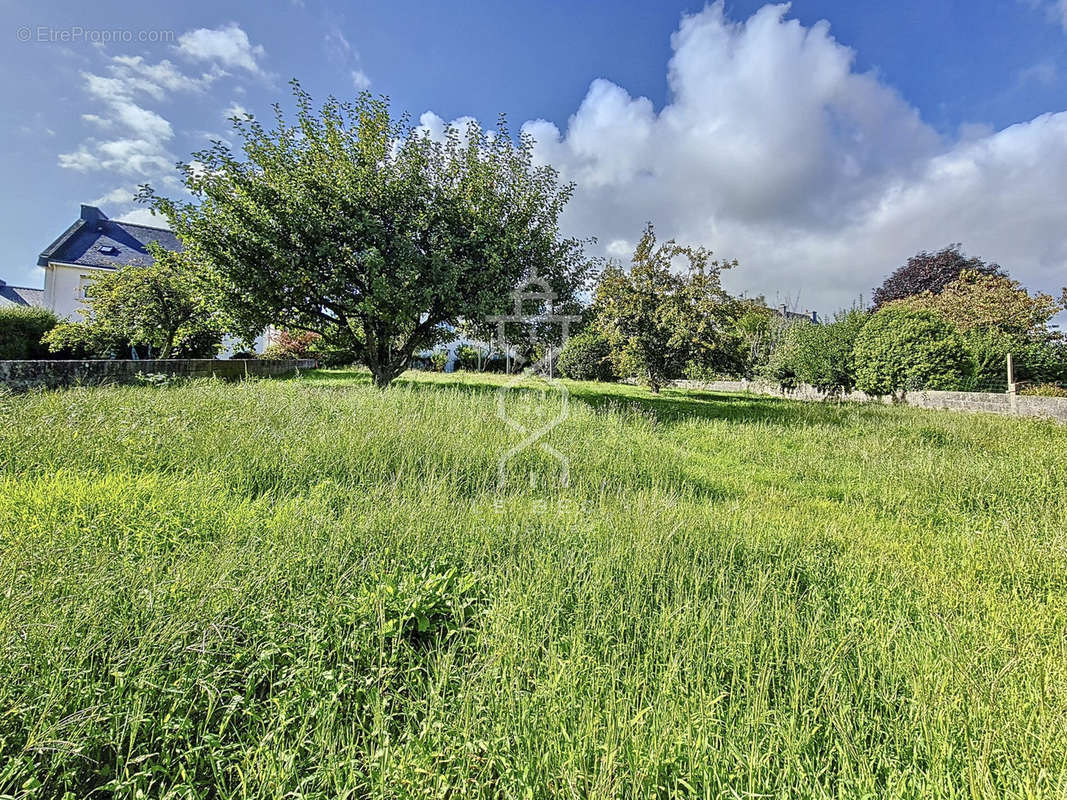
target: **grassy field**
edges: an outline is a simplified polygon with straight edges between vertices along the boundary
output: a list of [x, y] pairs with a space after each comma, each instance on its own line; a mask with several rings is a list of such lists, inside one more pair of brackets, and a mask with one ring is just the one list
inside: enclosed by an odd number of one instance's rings
[[[319, 372], [295, 380], [87, 389], [0, 398], [0, 795], [24, 797], [583, 797], [1065, 797], [1067, 786], [1067, 429], [1049, 423], [878, 406], [806, 404], [750, 397], [571, 383], [570, 416], [547, 440], [570, 460], [570, 486], [558, 487], [549, 455], [529, 449], [512, 462], [506, 487], [497, 487], [497, 459], [521, 438], [496, 418], [498, 378], [418, 375], [380, 393], [357, 372]], [[527, 426], [554, 413], [554, 395], [518, 392], [507, 409]]]

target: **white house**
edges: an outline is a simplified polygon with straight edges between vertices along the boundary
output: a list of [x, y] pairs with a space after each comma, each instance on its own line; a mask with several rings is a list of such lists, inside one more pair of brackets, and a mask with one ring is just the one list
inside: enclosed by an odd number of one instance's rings
[[[82, 203], [80, 217], [40, 254], [37, 264], [45, 269], [45, 276], [42, 305], [60, 317], [77, 321], [82, 318], [78, 311], [85, 306], [85, 289], [95, 276], [126, 266], [151, 264], [153, 260], [147, 245], [153, 242], [168, 250], [181, 250], [182, 244], [170, 229], [109, 219], [100, 209]], [[266, 333], [256, 340], [255, 349], [261, 353], [269, 341]]]
[[84, 306], [85, 289], [95, 276], [125, 266], [151, 264], [153, 259], [146, 246], [153, 241], [168, 250], [181, 250], [181, 244], [173, 232], [168, 229], [112, 220], [96, 207], [83, 204], [79, 218], [40, 254], [37, 264], [45, 269], [44, 294], [44, 306], [63, 318], [79, 320], [78, 310]]

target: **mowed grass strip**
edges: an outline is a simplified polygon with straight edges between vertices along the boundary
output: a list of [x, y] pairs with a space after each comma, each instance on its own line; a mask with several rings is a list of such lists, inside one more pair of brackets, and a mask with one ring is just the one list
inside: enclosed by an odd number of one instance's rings
[[[0, 398], [0, 794], [21, 797], [707, 797], [1063, 797], [1067, 786], [1067, 430], [1049, 423], [891, 407], [799, 403], [761, 398], [570, 383], [569, 416], [546, 440], [569, 459], [570, 486], [556, 486], [553, 458], [533, 448], [514, 459], [503, 491], [497, 487], [497, 459], [520, 438], [497, 417], [499, 377], [411, 375], [383, 393], [358, 372], [318, 372], [293, 380], [71, 390]], [[535, 384], [508, 396], [506, 409], [531, 430], [561, 410], [557, 395]]]

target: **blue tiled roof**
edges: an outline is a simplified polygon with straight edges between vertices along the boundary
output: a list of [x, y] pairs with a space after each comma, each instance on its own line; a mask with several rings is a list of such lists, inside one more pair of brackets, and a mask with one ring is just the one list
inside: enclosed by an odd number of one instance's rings
[[10, 286], [0, 279], [0, 308], [11, 307], [44, 307], [44, 289], [33, 289], [24, 287]]
[[100, 210], [94, 207], [83, 205], [81, 217], [40, 255], [37, 266], [45, 266], [50, 262], [59, 262], [101, 268], [116, 268], [129, 265], [143, 265], [152, 263], [153, 259], [147, 248], [148, 243], [155, 242], [167, 250], [181, 250], [181, 244], [173, 232], [167, 229], [108, 219]]

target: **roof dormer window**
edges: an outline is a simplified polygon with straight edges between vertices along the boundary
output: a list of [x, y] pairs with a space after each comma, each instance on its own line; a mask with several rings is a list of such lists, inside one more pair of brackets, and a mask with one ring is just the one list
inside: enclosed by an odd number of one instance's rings
[[118, 248], [114, 246], [108, 245], [103, 245], [98, 248], [99, 252], [105, 255], [113, 256], [118, 254]]

